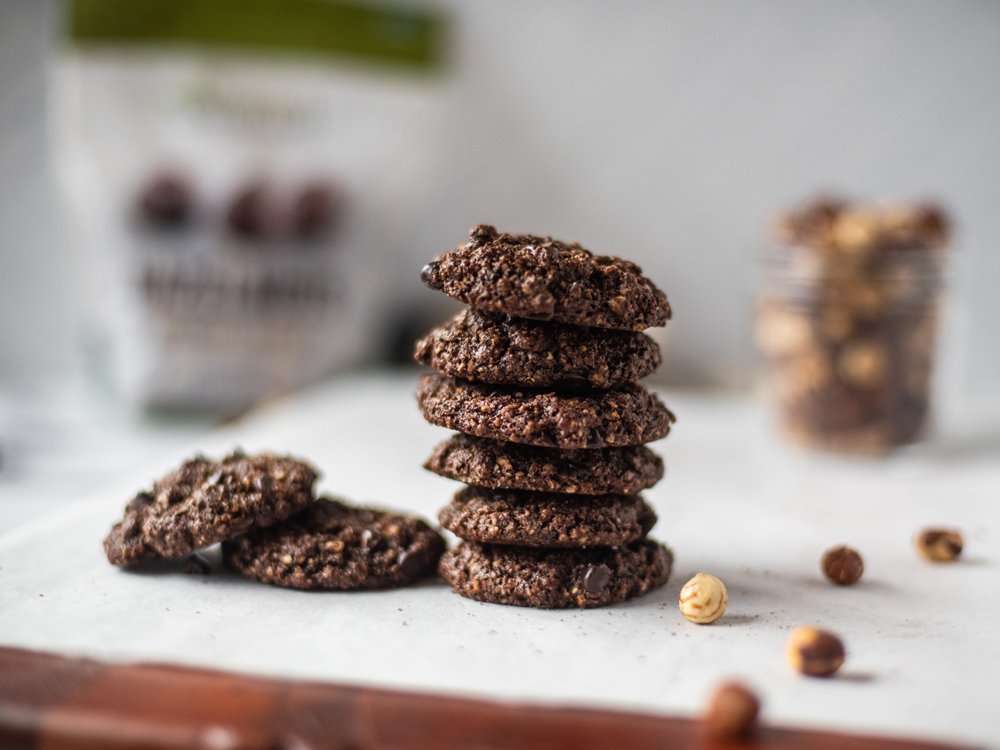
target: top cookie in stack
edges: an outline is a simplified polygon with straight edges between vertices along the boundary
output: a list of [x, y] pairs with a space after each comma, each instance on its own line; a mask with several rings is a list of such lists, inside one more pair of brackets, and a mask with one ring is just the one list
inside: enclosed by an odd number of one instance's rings
[[458, 493], [440, 515], [441, 523], [466, 541], [443, 558], [440, 571], [458, 593], [485, 601], [542, 607], [599, 606], [638, 596], [667, 581], [672, 560], [668, 550], [645, 537], [657, 517], [637, 493], [662, 478], [663, 462], [643, 444], [666, 436], [675, 417], [657, 398], [637, 383], [660, 365], [660, 350], [642, 329], [664, 325], [671, 315], [666, 297], [633, 263], [545, 237], [501, 233], [482, 224], [470, 232], [470, 241], [430, 263], [421, 274], [425, 283], [471, 306], [417, 343], [415, 360], [439, 370], [422, 378], [417, 392], [419, 405], [427, 421], [461, 432], [438, 447], [425, 466], [435, 472], [474, 485]]

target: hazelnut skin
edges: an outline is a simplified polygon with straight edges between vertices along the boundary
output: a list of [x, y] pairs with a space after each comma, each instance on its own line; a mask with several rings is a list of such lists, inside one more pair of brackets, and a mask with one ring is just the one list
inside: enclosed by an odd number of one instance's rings
[[714, 737], [736, 739], [750, 736], [755, 729], [760, 708], [760, 701], [754, 692], [739, 682], [727, 682], [718, 686], [711, 697], [702, 718], [707, 731]]
[[953, 529], [932, 528], [920, 531], [915, 538], [915, 545], [919, 553], [926, 559], [933, 562], [951, 562], [958, 558], [963, 551], [964, 541], [960, 532]]
[[844, 663], [846, 654], [842, 641], [830, 632], [813, 627], [801, 627], [793, 631], [786, 645], [786, 656], [791, 666], [804, 675], [818, 677], [825, 677], [834, 674]]
[[830, 549], [824, 553], [821, 563], [822, 570], [826, 577], [832, 582], [839, 585], [851, 585], [857, 582], [862, 576], [864, 569], [864, 563], [859, 553], [851, 547], [841, 545]]
[[700, 572], [690, 579], [682, 588], [679, 595], [678, 606], [683, 616], [690, 621], [700, 624], [710, 624], [719, 619], [724, 613], [728, 604], [728, 594], [725, 586], [721, 580], [716, 577], [706, 573]]

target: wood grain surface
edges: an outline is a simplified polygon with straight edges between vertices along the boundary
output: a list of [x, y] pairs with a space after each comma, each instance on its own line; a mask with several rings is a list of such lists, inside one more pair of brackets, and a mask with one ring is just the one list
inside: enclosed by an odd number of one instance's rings
[[332, 684], [272, 679], [161, 664], [111, 664], [53, 654], [0, 647], [0, 748], [144, 749], [201, 748], [208, 750], [372, 750], [386, 748], [402, 750], [450, 750], [457, 747], [484, 750], [589, 750], [599, 748], [633, 748], [637, 750], [743, 748], [834, 750], [930, 750], [955, 746], [926, 742], [825, 733], [764, 726], [750, 739], [742, 742], [713, 740], [696, 720], [635, 713], [505, 703]]

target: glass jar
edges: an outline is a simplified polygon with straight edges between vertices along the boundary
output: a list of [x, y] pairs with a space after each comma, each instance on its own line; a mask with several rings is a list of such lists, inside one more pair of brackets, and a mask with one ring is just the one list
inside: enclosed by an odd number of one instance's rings
[[765, 258], [763, 289], [758, 302], [757, 341], [765, 360], [768, 384], [775, 399], [783, 432], [794, 442], [839, 452], [881, 454], [921, 439], [927, 426], [946, 254], [944, 221], [935, 209], [854, 209], [826, 202], [786, 219], [781, 244]]

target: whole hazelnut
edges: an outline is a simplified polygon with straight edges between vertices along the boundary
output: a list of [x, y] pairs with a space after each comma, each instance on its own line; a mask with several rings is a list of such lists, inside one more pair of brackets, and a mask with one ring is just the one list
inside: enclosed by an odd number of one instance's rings
[[809, 348], [812, 341], [812, 332], [809, 320], [805, 316], [779, 306], [768, 306], [761, 309], [756, 328], [756, 340], [762, 351], [769, 355], [776, 357], [787, 356]]
[[832, 235], [833, 243], [836, 248], [852, 254], [860, 254], [870, 251], [878, 239], [878, 224], [877, 219], [873, 214], [859, 210], [841, 212], [836, 218], [832, 227]]
[[829, 676], [835, 673], [842, 665], [845, 659], [845, 651], [842, 641], [832, 633], [813, 627], [801, 627], [793, 631], [786, 646], [786, 658], [796, 671], [809, 676]]
[[679, 608], [683, 616], [690, 621], [700, 624], [710, 624], [719, 619], [725, 611], [728, 603], [728, 596], [726, 588], [722, 581], [716, 577], [700, 571], [684, 585], [680, 592], [678, 602]]
[[852, 585], [860, 579], [864, 570], [864, 566], [862, 558], [858, 552], [852, 548], [842, 545], [827, 550], [822, 557], [821, 566], [824, 574], [832, 582], [839, 585]]
[[844, 346], [838, 359], [837, 366], [838, 374], [848, 384], [864, 388], [871, 388], [880, 385], [884, 380], [887, 369], [886, 353], [877, 345], [870, 342], [856, 342]]
[[754, 692], [739, 682], [727, 682], [718, 686], [710, 698], [702, 719], [709, 733], [718, 738], [740, 738], [749, 736], [754, 731], [760, 709], [760, 701]]
[[915, 545], [919, 553], [926, 559], [933, 562], [951, 562], [958, 558], [963, 551], [964, 541], [961, 533], [954, 529], [932, 528], [921, 530], [915, 538]]
[[924, 204], [913, 207], [913, 222], [916, 232], [923, 240], [926, 245], [933, 248], [939, 248], [948, 244], [950, 232], [950, 223], [947, 216], [940, 207], [932, 204]]

